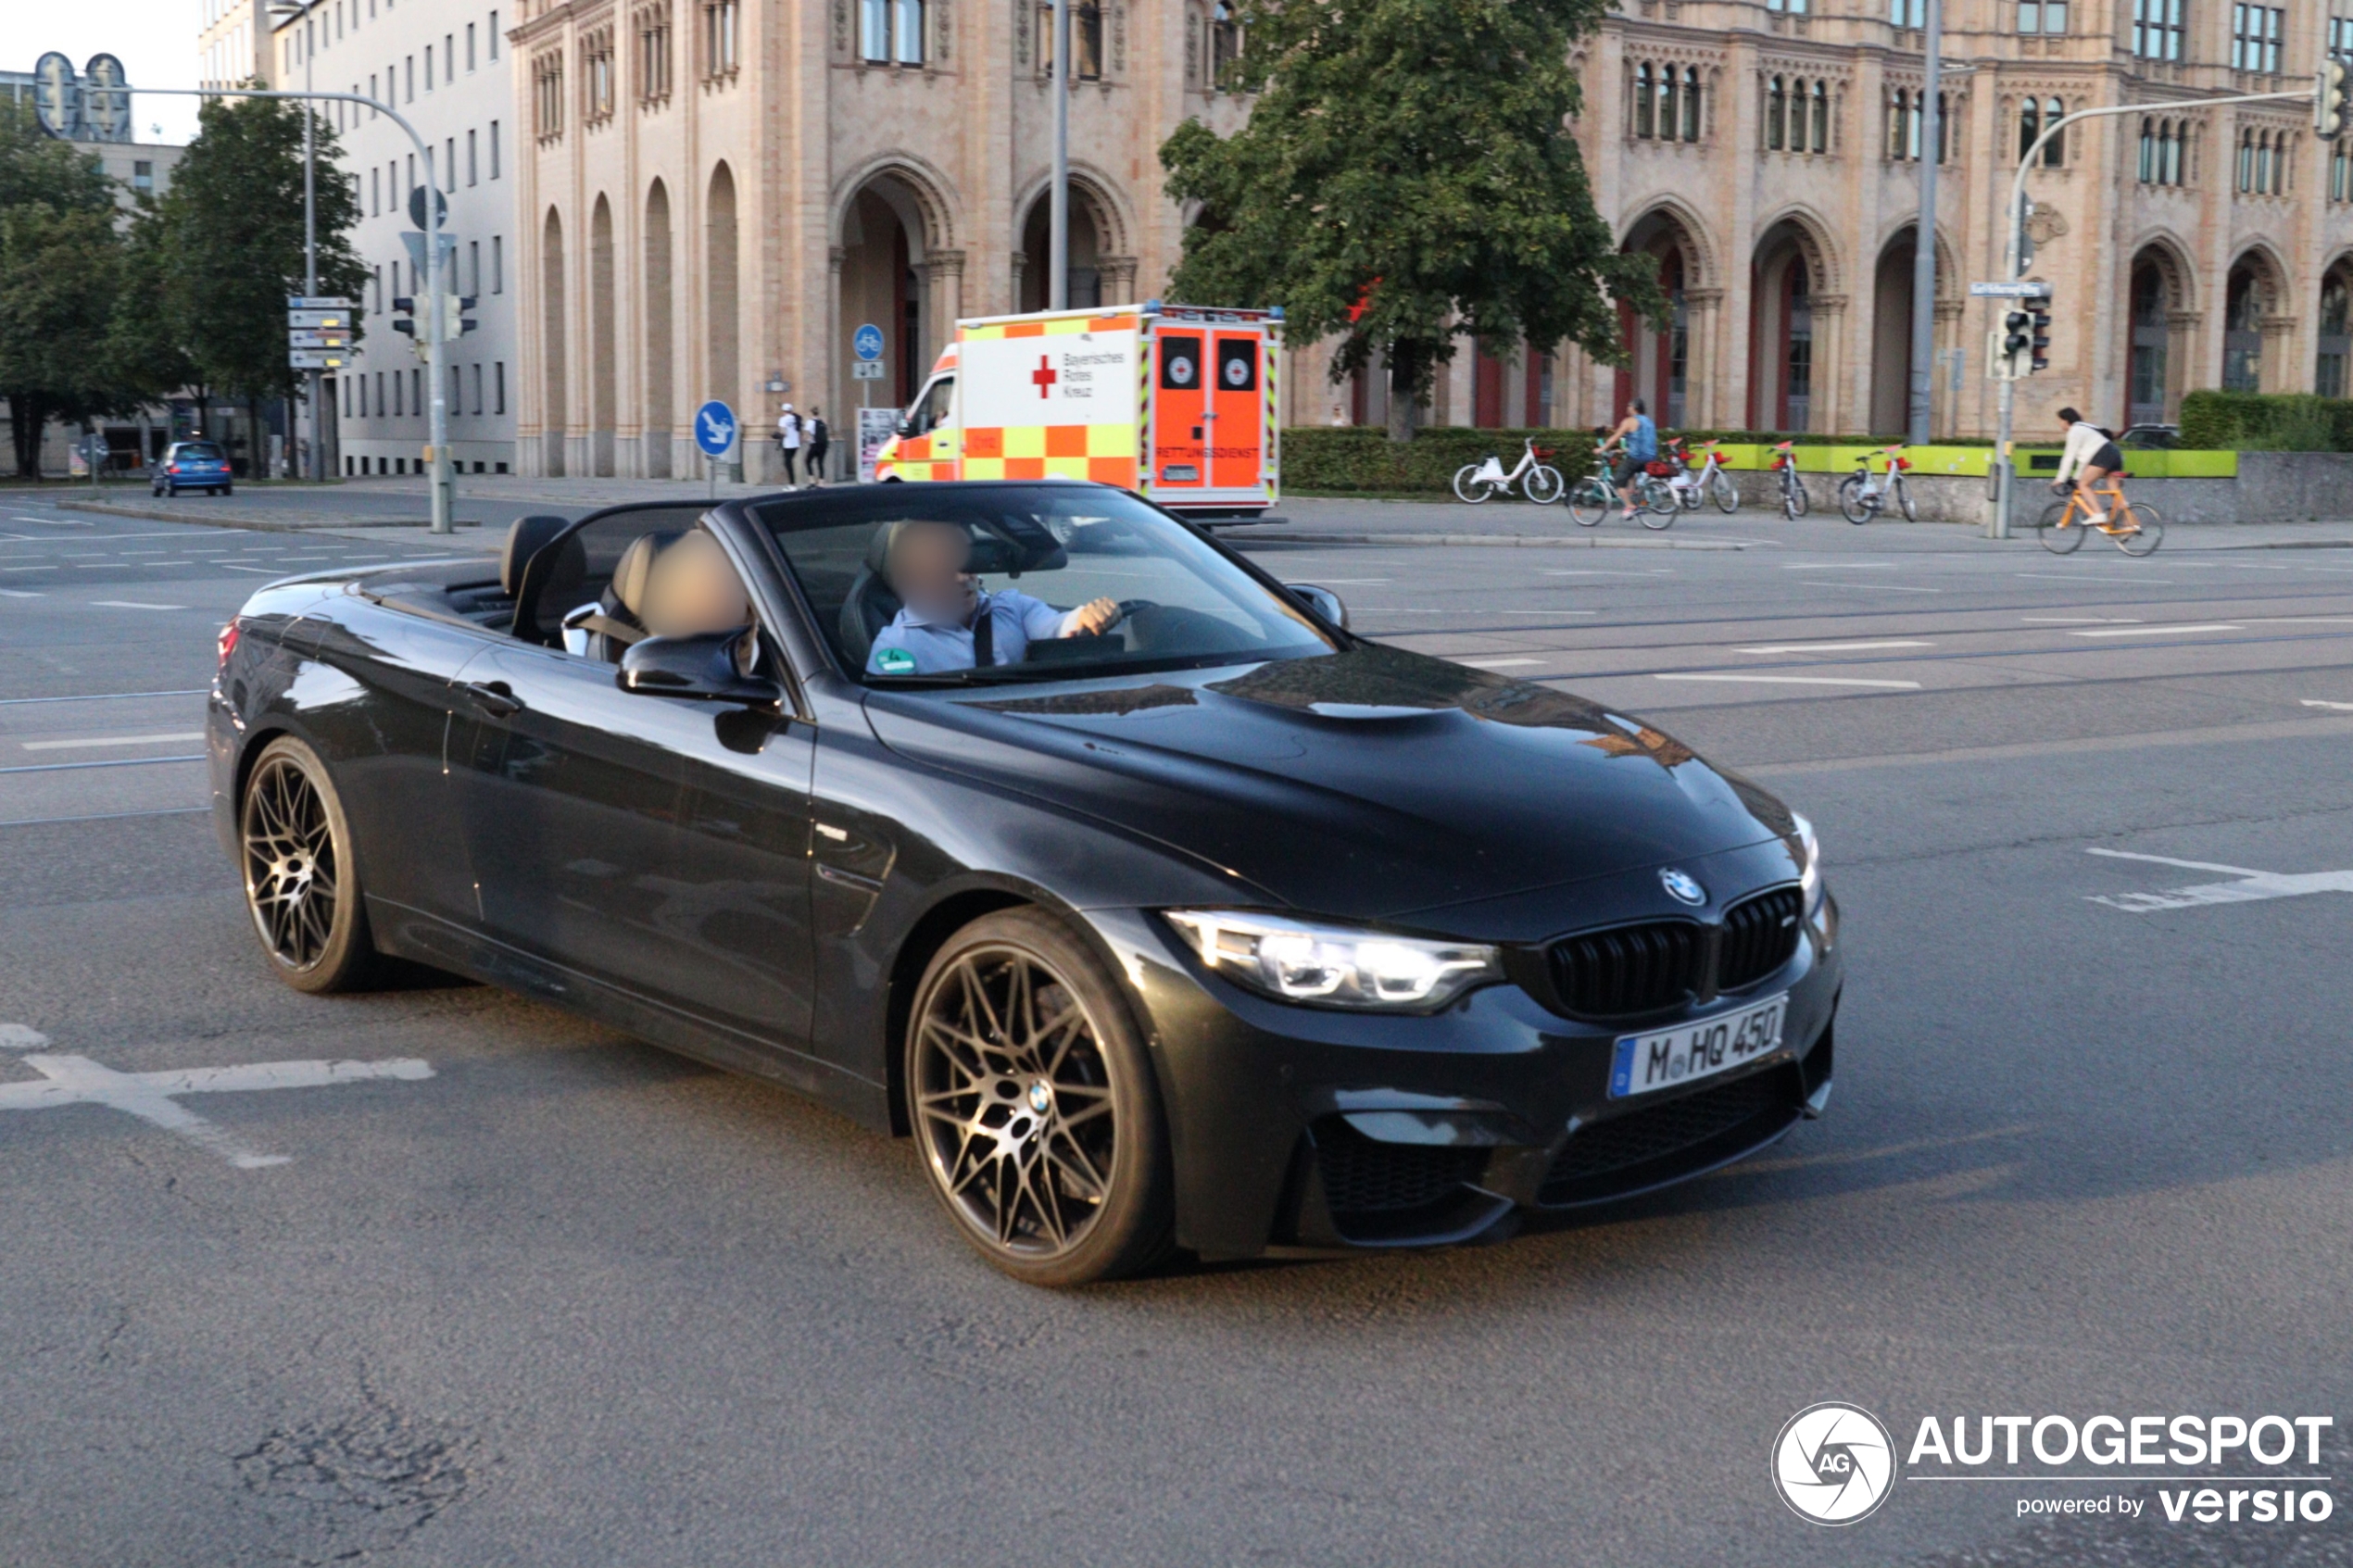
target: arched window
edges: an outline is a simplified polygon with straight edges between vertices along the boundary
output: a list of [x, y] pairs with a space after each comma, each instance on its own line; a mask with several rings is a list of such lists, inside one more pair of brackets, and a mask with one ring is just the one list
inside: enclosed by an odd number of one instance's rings
[[2138, 147], [2138, 179], [2143, 182], [2156, 182], [2158, 169], [2156, 127], [2154, 120], [2145, 118], [2141, 124]]
[[2353, 198], [2353, 188], [2349, 188], [2349, 177], [2353, 177], [2353, 158], [2348, 158], [2348, 144], [2343, 138], [2332, 143], [2331, 168], [2329, 192], [2330, 199], [2339, 202], [2344, 202]]
[[[2045, 166], [2057, 167], [2064, 163], [2064, 132], [2052, 136], [2043, 151], [2043, 162]], [[2046, 128], [2057, 125], [2065, 116], [2065, 107], [2060, 99], [2054, 97], [2045, 103], [2044, 123]]]
[[1786, 94], [1783, 78], [1778, 76], [1771, 78], [1768, 94], [1766, 116], [1767, 146], [1768, 150], [1781, 150], [1785, 144], [1785, 117]]
[[1953, 151], [1957, 145], [1948, 94], [1940, 93], [1937, 99], [1939, 111], [1937, 129], [1935, 157], [1940, 165], [1949, 161]]
[[1638, 68], [1635, 81], [1634, 133], [1637, 137], [1648, 138], [1654, 135], [1653, 102], [1654, 79], [1652, 67], [1646, 63]]
[[2021, 111], [2019, 156], [2022, 158], [2030, 153], [2041, 131], [2040, 101], [2031, 98], [2024, 100]]
[[1886, 143], [1886, 155], [1890, 160], [1900, 160], [1904, 157], [1906, 119], [1907, 114], [1908, 91], [1899, 88], [1892, 91], [1889, 101]]
[[1657, 132], [1660, 139], [1672, 141], [1676, 136], [1679, 117], [1677, 100], [1678, 75], [1674, 67], [1662, 65], [1658, 71], [1658, 99]]
[[1687, 67], [1684, 73], [1681, 122], [1683, 141], [1696, 143], [1701, 137], [1701, 81], [1698, 67]]
[[2253, 133], [2251, 130], [2243, 130], [2238, 151], [2238, 165], [2236, 178], [2236, 187], [2242, 194], [2253, 190], [2255, 157]]
[[1813, 84], [1812, 94], [1813, 106], [1812, 151], [1817, 154], [1828, 154], [1830, 142], [1830, 106], [1826, 82], [1818, 79]]

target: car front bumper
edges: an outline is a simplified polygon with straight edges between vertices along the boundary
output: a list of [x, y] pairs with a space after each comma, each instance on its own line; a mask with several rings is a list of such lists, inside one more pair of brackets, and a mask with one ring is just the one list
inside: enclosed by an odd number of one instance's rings
[[1288, 1248], [1327, 1249], [1440, 1245], [1476, 1237], [1517, 1210], [1560, 1210], [1610, 1200], [1690, 1178], [1762, 1148], [1827, 1103], [1832, 1070], [1832, 1025], [1843, 978], [1836, 903], [1826, 897], [1804, 923], [1795, 956], [1763, 982], [1688, 1010], [1689, 1019], [1717, 1016], [1786, 992], [1781, 1045], [1751, 1063], [1675, 1087], [1612, 1100], [1607, 1081], [1619, 1035], [1667, 1026], [1674, 1019], [1618, 1026], [1565, 1019], [1513, 984], [1489, 985], [1427, 1017], [1357, 1013], [1279, 1004], [1205, 973], [1156, 916], [1143, 910], [1088, 910], [1088, 918], [1122, 964], [1150, 1031], [1175, 1165], [1178, 1242], [1209, 1258], [1245, 1257]]

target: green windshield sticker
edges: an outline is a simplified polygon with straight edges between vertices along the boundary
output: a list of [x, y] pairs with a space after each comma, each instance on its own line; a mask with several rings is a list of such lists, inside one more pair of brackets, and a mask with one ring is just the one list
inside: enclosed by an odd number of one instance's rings
[[893, 675], [912, 674], [916, 672], [916, 660], [912, 653], [902, 648], [892, 647], [879, 650], [875, 657], [879, 672]]

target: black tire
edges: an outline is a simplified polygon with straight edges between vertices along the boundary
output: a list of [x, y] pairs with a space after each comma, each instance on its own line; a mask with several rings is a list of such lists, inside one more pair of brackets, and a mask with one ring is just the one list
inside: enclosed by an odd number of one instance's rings
[[233, 495], [233, 485], [222, 485], [218, 493], [225, 496]]
[[2038, 540], [2047, 551], [2056, 555], [2068, 555], [2079, 548], [2090, 529], [2080, 520], [2065, 527], [2059, 526], [2069, 511], [2070, 500], [2063, 497], [2049, 504], [2041, 515], [2037, 526]]
[[1907, 521], [1917, 522], [1918, 515], [1916, 504], [1906, 480], [1900, 473], [1893, 481], [1899, 508]]
[[2126, 555], [2137, 558], [2152, 554], [2160, 546], [2163, 536], [2163, 522], [2158, 509], [2144, 503], [2132, 502], [2125, 508], [2137, 527], [2137, 533], [2114, 536], [2118, 546]]
[[282, 735], [267, 745], [249, 771], [237, 813], [240, 860], [249, 916], [271, 966], [285, 984], [301, 992], [321, 994], [364, 988], [381, 978], [384, 969], [371, 940], [347, 820], [326, 766], [308, 744]]
[[1594, 528], [1617, 504], [1617, 493], [1607, 483], [1597, 476], [1586, 476], [1570, 487], [1567, 503], [1572, 517], [1580, 527]]
[[1841, 512], [1850, 523], [1860, 525], [1869, 521], [1875, 508], [1865, 499], [1864, 492], [1865, 479], [1860, 473], [1849, 475], [1841, 484], [1838, 495]]
[[960, 930], [934, 955], [917, 989], [903, 1046], [908, 1117], [929, 1184], [969, 1244], [998, 1269], [1028, 1284], [1060, 1288], [1115, 1278], [1148, 1267], [1167, 1254], [1173, 1236], [1173, 1180], [1156, 1082], [1143, 1042], [1115, 981], [1091, 951], [1058, 920], [1034, 909], [991, 913]]
[[1711, 499], [1722, 514], [1730, 515], [1737, 513], [1741, 499], [1738, 485], [1729, 471], [1719, 469], [1711, 478], [1709, 487]]

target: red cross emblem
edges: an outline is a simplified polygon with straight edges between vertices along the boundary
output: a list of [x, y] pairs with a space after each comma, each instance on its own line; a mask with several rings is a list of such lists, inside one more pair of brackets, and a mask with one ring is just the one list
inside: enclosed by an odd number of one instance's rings
[[1058, 380], [1058, 375], [1050, 366], [1050, 357], [1041, 354], [1039, 365], [1029, 379], [1038, 387], [1041, 401], [1050, 397], [1050, 389]]

